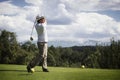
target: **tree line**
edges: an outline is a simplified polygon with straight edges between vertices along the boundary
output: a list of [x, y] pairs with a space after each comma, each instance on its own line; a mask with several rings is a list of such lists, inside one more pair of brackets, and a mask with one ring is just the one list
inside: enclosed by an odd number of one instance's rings
[[[120, 40], [116, 41], [113, 39], [111, 39], [111, 43], [109, 45], [103, 44], [105, 45], [97, 45], [96, 43], [96, 46], [82, 46], [64, 47], [58, 47], [50, 46], [48, 49], [48, 66], [55, 66], [60, 67], [58, 66], [65, 67], [80, 67], [81, 65], [85, 65], [85, 67], [90, 68], [107, 68], [112, 69], [112, 68], [116, 69], [120, 69]], [[27, 41], [23, 43], [19, 43], [16, 38], [16, 34], [14, 32], [10, 32], [5, 30], [2, 30], [0, 36], [0, 64], [23, 64], [27, 65], [30, 60], [38, 54], [38, 52], [39, 52], [37, 47], [36, 44], [33, 43], [29, 41]], [[41, 62], [40, 64], [37, 65], [41, 65]]]

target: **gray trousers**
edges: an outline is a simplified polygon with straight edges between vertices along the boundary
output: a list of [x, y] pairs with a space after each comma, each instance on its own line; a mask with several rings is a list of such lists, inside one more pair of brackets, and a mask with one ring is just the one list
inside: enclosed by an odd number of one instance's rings
[[31, 62], [30, 62], [28, 66], [30, 66], [30, 68], [34, 68], [39, 62], [42, 62], [42, 69], [47, 69], [47, 52], [48, 50], [47, 43], [42, 42], [38, 42], [37, 44], [39, 49], [39, 53], [40, 54], [36, 55], [37, 56], [33, 58]]

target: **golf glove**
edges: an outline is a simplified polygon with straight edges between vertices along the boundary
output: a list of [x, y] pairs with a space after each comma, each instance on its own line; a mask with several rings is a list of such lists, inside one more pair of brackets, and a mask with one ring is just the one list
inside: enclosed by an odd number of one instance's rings
[[34, 38], [30, 37], [30, 40], [33, 41], [33, 39]]

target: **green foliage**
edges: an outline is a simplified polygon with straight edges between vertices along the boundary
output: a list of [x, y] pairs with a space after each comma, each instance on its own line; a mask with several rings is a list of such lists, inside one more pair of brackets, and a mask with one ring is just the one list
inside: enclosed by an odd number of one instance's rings
[[56, 64], [56, 62], [53, 56], [54, 55], [52, 55], [49, 53], [47, 58], [48, 62], [47, 62], [49, 66], [55, 66]]
[[99, 47], [100, 53], [101, 51], [100, 61], [99, 61], [102, 69], [103, 68], [120, 68], [120, 41], [119, 40], [117, 41], [111, 40], [111, 45], [110, 46], [106, 46], [102, 47], [103, 46]]
[[21, 45], [17, 42], [15, 33], [4, 30], [2, 32], [1, 30], [0, 41], [0, 63], [3, 63], [6, 64], [4, 63], [9, 64], [27, 64], [35, 54], [37, 50], [37, 46], [36, 48], [35, 44], [33, 44], [30, 42], [29, 41], [24, 43], [24, 44]]
[[[119, 69], [120, 67], [120, 40], [116, 41], [113, 40], [115, 39], [111, 39], [111, 41], [110, 45], [105, 45], [87, 46], [82, 46], [64, 47], [58, 47], [50, 46], [48, 49], [48, 66], [55, 66], [72, 67], [81, 67], [81, 65], [85, 65], [85, 67], [92, 68], [112, 68]], [[15, 64], [28, 64], [28, 63], [35, 55], [39, 53], [37, 46], [29, 41], [27, 41], [23, 43], [19, 43], [17, 42], [15, 33], [4, 30], [2, 30], [0, 36], [0, 63]]]
[[17, 46], [16, 35], [12, 32], [8, 32], [6, 30], [2, 31], [2, 32], [0, 36], [0, 51], [1, 49], [0, 53], [1, 52], [0, 56], [1, 54], [1, 59], [0, 63], [10, 63], [14, 62], [16, 54], [15, 52], [17, 51], [17, 48], [18, 44]]

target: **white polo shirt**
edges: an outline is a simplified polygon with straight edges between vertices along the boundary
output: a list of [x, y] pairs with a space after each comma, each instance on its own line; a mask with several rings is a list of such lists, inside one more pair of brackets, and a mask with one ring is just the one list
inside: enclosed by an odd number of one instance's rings
[[48, 42], [48, 39], [46, 27], [46, 22], [44, 23], [36, 23], [35, 27], [38, 35], [38, 42]]

